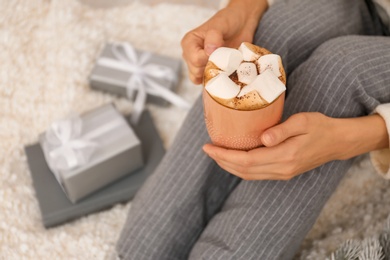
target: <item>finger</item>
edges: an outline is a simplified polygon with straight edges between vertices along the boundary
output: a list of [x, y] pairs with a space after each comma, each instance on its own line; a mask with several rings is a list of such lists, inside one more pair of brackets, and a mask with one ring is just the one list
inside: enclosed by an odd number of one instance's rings
[[241, 176], [241, 173], [235, 169], [226, 164], [227, 163], [215, 161], [218, 165], [221, 168], [227, 172], [231, 174], [235, 175], [239, 177]]
[[289, 167], [290, 163], [289, 159], [284, 156], [285, 151], [289, 149], [288, 144], [271, 148], [263, 147], [254, 149], [247, 152], [243, 151], [232, 150], [226, 149], [209, 144], [203, 145], [203, 151], [218, 163], [222, 163], [230, 168], [241, 173], [250, 174], [261, 173], [278, 175], [278, 176], [282, 177], [289, 173], [285, 169]]
[[283, 179], [287, 178], [287, 174], [282, 170], [284, 166], [274, 164], [268, 165], [264, 165], [252, 166], [248, 167], [231, 163], [227, 161], [219, 160], [218, 159], [214, 161], [222, 168], [231, 173], [235, 175], [240, 176], [245, 179], [256, 179], [254, 178], [263, 179], [267, 179], [262, 176], [267, 176], [267, 178], [277, 179]]
[[229, 163], [221, 162], [216, 161], [217, 164], [223, 169], [231, 174], [232, 174], [244, 180], [288, 180], [292, 178], [293, 177], [284, 174], [272, 173], [264, 172], [260, 171], [260, 170], [254, 173], [250, 172], [244, 172], [231, 166]]
[[303, 121], [302, 116], [297, 116], [293, 115], [284, 122], [274, 126], [264, 131], [261, 136], [261, 140], [264, 145], [268, 147], [276, 146], [291, 137], [307, 133], [306, 132], [305, 125]]
[[[224, 150], [227, 150], [222, 148], [214, 146], [210, 144], [206, 144], [203, 149], [220, 167], [229, 172], [243, 179], [248, 180], [287, 180], [291, 179], [295, 175], [289, 172], [288, 164], [283, 163], [278, 161], [279, 156], [274, 157], [274, 159], [269, 162], [266, 160], [261, 164], [257, 164], [260, 158], [256, 157], [256, 162], [252, 165], [245, 165], [245, 163], [241, 161], [232, 162], [228, 160], [222, 159], [224, 157], [217, 153], [221, 153], [224, 154]], [[267, 150], [274, 150], [273, 148], [271, 149], [267, 148]], [[265, 156], [269, 153], [264, 153]], [[251, 150], [249, 153], [255, 150]], [[229, 151], [235, 151], [233, 150], [228, 150]]]
[[235, 168], [234, 165], [232, 168], [231, 164], [221, 161], [215, 161], [219, 166], [220, 167], [229, 173], [234, 175], [242, 179], [248, 180], [250, 179], [255, 180], [250, 177], [254, 176], [254, 174], [244, 173], [240, 170]]
[[243, 158], [242, 152], [243, 153], [247, 154], [246, 153], [245, 151], [231, 150], [220, 147], [210, 144], [205, 144], [203, 147], [204, 152], [214, 159], [215, 160], [233, 163], [234, 164], [239, 164], [239, 162], [242, 162], [242, 159], [238, 159], [238, 157]]
[[208, 57], [203, 49], [198, 48], [195, 46], [190, 46], [189, 49], [185, 50], [183, 53], [183, 57], [186, 62], [191, 65], [195, 67], [205, 67], [207, 63], [208, 59]]
[[186, 61], [186, 62], [191, 64], [194, 66], [198, 67], [205, 66], [207, 62], [208, 58], [208, 56], [204, 50], [204, 37], [206, 37], [202, 35], [198, 32], [194, 31], [187, 33], [184, 37], [181, 43], [181, 45], [183, 52], [183, 57]]
[[187, 64], [187, 66], [189, 73], [190, 80], [196, 84], [199, 84], [203, 82], [203, 78], [204, 72], [205, 67], [196, 67], [190, 64]]
[[[194, 56], [186, 59], [185, 59], [187, 63], [187, 67], [189, 72], [189, 77], [192, 82], [196, 84], [200, 84], [203, 82], [203, 78], [206, 62], [207, 64], [207, 57], [204, 53], [204, 51], [200, 51], [198, 55], [200, 56], [198, 56], [192, 55]], [[202, 56], [206, 58], [204, 62], [201, 60]]]
[[194, 75], [190, 74], [189, 77], [190, 81], [194, 83], [195, 85], [199, 85], [202, 84], [203, 80], [203, 78], [201, 77], [197, 77]]
[[196, 84], [199, 84], [203, 82], [203, 78], [205, 67], [205, 65], [198, 67], [200, 66], [196, 66], [190, 61], [187, 62], [187, 67], [189, 75], [190, 80]]
[[[239, 167], [253, 167], [257, 165], [262, 165], [269, 164], [269, 162], [263, 159], [265, 157], [261, 155], [264, 153], [258, 149], [262, 148], [258, 148], [250, 151], [244, 151], [227, 149], [210, 144], [206, 144], [202, 147], [206, 154], [207, 154], [215, 160], [217, 161], [221, 161], [230, 163]], [[267, 153], [264, 154], [267, 155]]]
[[209, 56], [214, 51], [218, 48], [224, 46], [224, 41], [222, 32], [218, 30], [211, 29], [206, 32], [206, 34], [204, 42], [204, 49], [207, 55]]

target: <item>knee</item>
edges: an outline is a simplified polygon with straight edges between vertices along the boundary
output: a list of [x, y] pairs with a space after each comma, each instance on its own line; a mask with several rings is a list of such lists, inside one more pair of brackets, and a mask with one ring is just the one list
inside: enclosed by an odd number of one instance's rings
[[369, 45], [365, 46], [361, 44], [362, 40], [362, 36], [357, 36], [351, 35], [349, 36], [343, 36], [334, 38], [327, 41], [323, 43], [315, 50], [307, 61], [305, 66], [315, 66], [319, 68], [319, 72], [323, 73], [331, 69], [337, 71], [343, 72], [344, 76], [350, 75], [351, 73], [355, 75], [363, 70], [365, 66], [356, 66], [363, 63], [364, 63], [363, 57], [357, 54], [365, 51]]
[[[353, 36], [343, 36], [328, 41], [319, 46], [306, 61], [299, 66], [290, 76], [287, 81], [288, 97], [295, 100], [304, 100], [304, 103], [308, 103], [307, 107], [301, 108], [306, 111], [314, 111], [323, 113], [332, 116], [336, 116], [333, 112], [335, 107], [340, 107], [341, 104], [345, 104], [345, 108], [343, 116], [350, 116], [356, 113], [356, 109], [360, 110], [360, 113], [364, 113], [364, 108], [360, 103], [358, 99], [366, 96], [365, 90], [357, 85], [358, 76], [362, 74], [364, 67], [362, 56], [357, 57], [356, 53], [357, 49], [353, 47], [357, 39]], [[354, 111], [350, 111], [348, 105], [354, 107]]]
[[[284, 52], [284, 47], [292, 45], [304, 38], [306, 38], [303, 36], [309, 32], [306, 30], [301, 30], [299, 29], [304, 28], [307, 23], [306, 19], [301, 19], [303, 10], [301, 4], [289, 4], [283, 1], [279, 1], [265, 12], [258, 27], [254, 37], [254, 43], [260, 46], [267, 48], [274, 53], [282, 54]], [[283, 48], [281, 48], [282, 44]]]
[[297, 73], [297, 76], [312, 80], [313, 80], [313, 84], [322, 84], [328, 88], [332, 88], [332, 81], [345, 79], [346, 80], [352, 80], [355, 76], [361, 70], [363, 66], [356, 66], [358, 61], [355, 56], [356, 52], [353, 46], [357, 40], [351, 36], [343, 36], [328, 41], [319, 46], [312, 54], [298, 69], [301, 70]]
[[324, 42], [337, 37], [348, 34], [361, 34], [366, 31], [363, 17], [361, 13], [365, 6], [364, 0], [360, 0], [353, 4], [351, 9], [351, 2], [347, 0], [322, 0], [318, 1], [302, 0], [291, 0], [287, 1], [277, 1], [264, 15], [259, 25], [254, 38], [254, 43], [268, 49], [272, 52], [281, 55], [286, 68], [286, 73], [291, 73], [304, 61], [309, 58], [313, 51]]
[[[317, 30], [309, 30], [307, 25], [308, 23], [307, 19], [302, 19], [305, 15], [305, 5], [294, 0], [294, 4], [283, 1], [279, 1], [274, 4], [263, 16], [254, 37], [254, 43], [259, 46], [261, 46], [281, 56], [285, 67], [286, 73], [291, 73], [298, 65], [300, 61], [305, 60], [318, 44], [313, 42], [315, 39], [319, 38], [317, 34]], [[301, 57], [299, 59], [295, 58], [299, 56]]]

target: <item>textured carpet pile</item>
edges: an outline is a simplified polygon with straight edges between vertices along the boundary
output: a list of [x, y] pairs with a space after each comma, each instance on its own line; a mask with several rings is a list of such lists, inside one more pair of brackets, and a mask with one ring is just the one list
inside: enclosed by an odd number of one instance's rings
[[[112, 208], [48, 230], [42, 226], [37, 202], [23, 149], [24, 145], [35, 143], [39, 133], [43, 132], [53, 120], [64, 116], [73, 111], [80, 113], [109, 102], [114, 102], [122, 113], [131, 113], [132, 103], [126, 99], [91, 90], [88, 84], [88, 76], [96, 58], [105, 43], [111, 41], [128, 41], [137, 48], [162, 54], [181, 59], [180, 41], [184, 34], [210, 17], [216, 10], [206, 6], [171, 3], [148, 5], [144, 3], [131, 3], [112, 8], [94, 8], [74, 0], [0, 0], [0, 90], [0, 259], [108, 259], [112, 254], [113, 248], [132, 202], [116, 205]], [[388, 203], [390, 196], [389, 183], [376, 175], [367, 157], [363, 157], [351, 170], [322, 212], [314, 227], [305, 240], [296, 259], [325, 259], [343, 240], [353, 238], [358, 239], [373, 235], [381, 228], [390, 210]], [[168, 150], [187, 112], [174, 107], [161, 108], [153, 105], [147, 105]], [[192, 103], [200, 93], [201, 88], [190, 83], [185, 66], [178, 90], [180, 95]]]

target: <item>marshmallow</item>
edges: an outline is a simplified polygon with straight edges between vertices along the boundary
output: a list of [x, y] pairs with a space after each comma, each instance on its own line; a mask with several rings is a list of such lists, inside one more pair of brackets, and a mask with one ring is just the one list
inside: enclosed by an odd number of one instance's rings
[[257, 70], [256, 65], [252, 62], [245, 62], [241, 63], [237, 70], [238, 81], [245, 84], [249, 84], [255, 79], [258, 74], [257, 75]]
[[210, 56], [204, 72], [203, 84], [206, 90], [214, 100], [224, 106], [235, 109], [242, 110], [253, 110], [263, 108], [269, 105], [285, 91], [286, 77], [280, 56], [276, 55], [265, 49], [247, 42], [243, 42], [238, 49], [222, 47], [214, 51]]
[[224, 47], [221, 47], [217, 49], [210, 55], [209, 60], [210, 61], [215, 64], [218, 68], [224, 71], [229, 75], [236, 71], [236, 70], [243, 60], [243, 59], [242, 55], [240, 51], [236, 49]]
[[253, 61], [258, 60], [261, 55], [256, 50], [255, 46], [249, 43], [245, 42], [243, 42], [238, 49], [240, 51], [241, 51], [243, 58], [244, 61]]
[[220, 73], [215, 77], [209, 80], [205, 87], [205, 88], [211, 96], [221, 99], [230, 99], [235, 98], [240, 91], [240, 86], [235, 83], [230, 79], [228, 75], [224, 73]]
[[247, 90], [243, 90], [246, 88], [244, 87], [240, 94], [241, 95], [245, 95], [245, 91], [247, 93], [254, 89], [258, 92], [263, 99], [269, 103], [271, 103], [285, 91], [286, 89], [285, 85], [281, 82], [277, 76], [270, 70], [265, 70], [264, 72], [257, 76], [255, 80], [250, 84], [247, 86]]
[[278, 77], [280, 77], [282, 75], [280, 71], [281, 62], [281, 58], [279, 55], [273, 54], [269, 54], [260, 57], [257, 62], [259, 67], [259, 70], [260, 74], [264, 72], [266, 70], [270, 70]]

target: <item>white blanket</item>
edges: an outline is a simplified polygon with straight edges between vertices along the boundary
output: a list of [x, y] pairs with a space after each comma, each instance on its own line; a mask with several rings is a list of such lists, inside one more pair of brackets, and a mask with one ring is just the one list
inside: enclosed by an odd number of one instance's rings
[[[107, 259], [112, 251], [131, 204], [117, 205], [103, 212], [97, 213], [49, 230], [43, 228], [23, 149], [24, 145], [36, 142], [38, 135], [54, 120], [67, 114], [71, 111], [82, 112], [112, 101], [125, 113], [131, 112], [132, 104], [125, 99], [90, 90], [88, 83], [88, 75], [100, 50], [107, 41], [128, 41], [138, 48], [155, 52], [177, 58], [181, 57], [180, 40], [187, 31], [197, 26], [213, 14], [215, 10], [197, 5], [172, 4], [147, 5], [139, 3], [130, 4], [108, 9], [94, 9], [75, 0], [0, 0], [0, 122], [0, 259]], [[300, 250], [302, 259], [323, 259], [346, 238], [357, 238], [375, 233], [381, 226], [390, 211], [388, 183], [375, 174], [368, 160], [364, 158], [360, 167], [356, 164], [325, 208]], [[169, 147], [187, 112], [174, 107], [162, 108], [148, 105], [166, 147]], [[200, 93], [201, 87], [190, 83], [184, 66], [178, 93], [192, 103]]]

